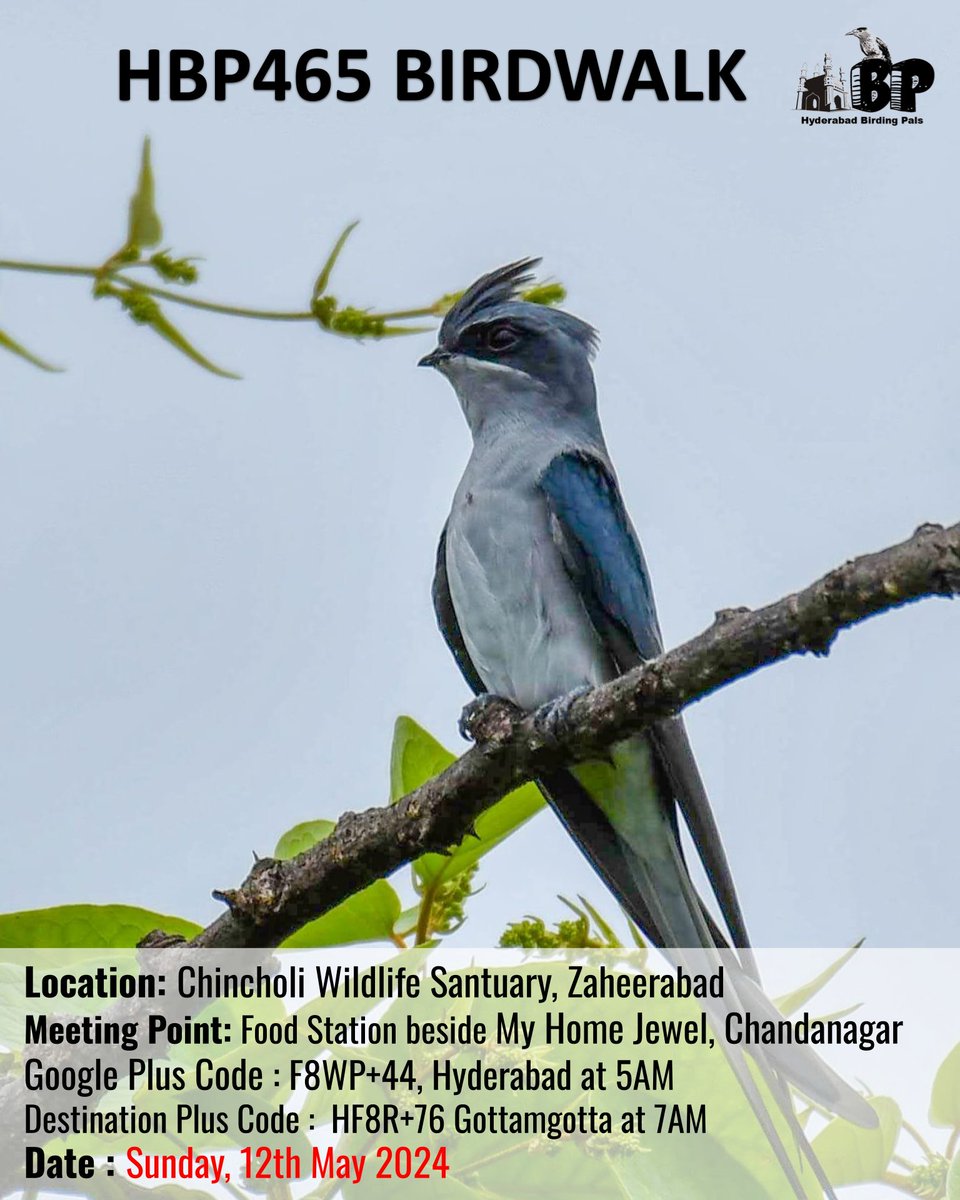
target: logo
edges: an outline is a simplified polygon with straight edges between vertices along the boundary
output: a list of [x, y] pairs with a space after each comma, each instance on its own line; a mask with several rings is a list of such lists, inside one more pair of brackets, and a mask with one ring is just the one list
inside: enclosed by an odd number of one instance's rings
[[[857, 26], [845, 35], [855, 39], [860, 57], [850, 68], [846, 77], [842, 66], [835, 70], [831, 53], [824, 53], [822, 73], [809, 75], [805, 63], [801, 71], [797, 88], [795, 109], [804, 113], [804, 124], [921, 124], [923, 118], [912, 116], [917, 110], [917, 97], [931, 89], [935, 79], [934, 67], [925, 58], [909, 57], [895, 62], [886, 42], [866, 26]], [[899, 115], [879, 117], [875, 115], [886, 109]], [[839, 116], [848, 112], [859, 112], [862, 116]]]

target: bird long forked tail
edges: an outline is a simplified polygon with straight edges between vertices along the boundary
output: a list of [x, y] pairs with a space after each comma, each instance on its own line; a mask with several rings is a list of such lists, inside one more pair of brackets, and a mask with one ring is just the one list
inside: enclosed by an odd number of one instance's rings
[[[692, 975], [713, 973], [722, 964], [725, 984], [723, 998], [702, 1001], [729, 1065], [798, 1200], [809, 1200], [797, 1165], [786, 1148], [747, 1060], [746, 1052], [725, 1038], [727, 1016], [735, 1013], [763, 1021], [784, 1019], [761, 988], [749, 947], [730, 950], [697, 894], [686, 865], [679, 836], [676, 801], [657, 762], [654, 745], [644, 733], [614, 747], [609, 761], [581, 763], [567, 771], [554, 772], [538, 782], [567, 829], [624, 908], [672, 963]], [[837, 1198], [796, 1116], [789, 1088], [791, 1084], [819, 1106], [864, 1127], [876, 1127], [876, 1111], [807, 1045], [752, 1045], [749, 1054], [785, 1121], [801, 1158], [806, 1160], [829, 1200]]]

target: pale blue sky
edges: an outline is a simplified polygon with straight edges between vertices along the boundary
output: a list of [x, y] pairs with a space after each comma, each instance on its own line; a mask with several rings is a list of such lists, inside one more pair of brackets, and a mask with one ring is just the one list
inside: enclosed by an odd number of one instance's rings
[[[767, 603], [849, 557], [902, 539], [924, 520], [956, 521], [960, 425], [955, 390], [957, 11], [944, 3], [841, 5], [815, 0], [783, 12], [765, 4], [503, 4], [326, 5], [50, 3], [5, 4], [0, 21], [3, 192], [0, 201], [0, 256], [94, 262], [118, 246], [142, 135], [152, 134], [166, 244], [203, 256], [201, 294], [259, 305], [301, 307], [325, 252], [347, 219], [363, 219], [334, 282], [344, 301], [393, 306], [428, 300], [507, 260], [533, 252], [570, 288], [569, 307], [602, 331], [597, 373], [608, 441], [650, 563], [667, 643], [696, 634], [721, 606]], [[0, 903], [6, 910], [72, 901], [127, 901], [207, 921], [218, 911], [209, 890], [233, 884], [290, 824], [383, 801], [393, 718], [410, 712], [451, 746], [466, 690], [435, 629], [428, 595], [436, 540], [468, 450], [467, 431], [448, 385], [415, 367], [431, 336], [358, 347], [303, 326], [247, 323], [177, 310], [176, 319], [212, 358], [244, 373], [239, 384], [208, 377], [75, 281], [1, 274], [0, 325], [70, 371], [47, 377], [8, 357], [0, 358], [0, 568], [0, 788], [6, 817]], [[932, 600], [843, 636], [827, 661], [794, 661], [738, 684], [689, 711], [689, 729], [725, 839], [753, 937], [760, 944], [957, 944], [958, 609]], [[696, 68], [711, 46], [748, 51], [737, 72], [746, 104], [566, 103], [554, 92], [534, 104], [397, 104], [391, 88], [396, 47], [552, 47], [655, 47], [666, 67], [680, 45]], [[238, 88], [226, 103], [117, 102], [117, 49], [238, 47], [255, 59], [277, 44], [294, 54], [313, 45], [367, 47], [374, 90], [363, 103], [310, 105]], [[828, 49], [847, 68], [857, 56], [845, 29], [867, 22], [902, 56], [930, 58], [939, 78], [919, 104], [919, 128], [802, 128], [793, 107], [798, 71]], [[548, 813], [487, 860], [461, 943], [494, 943], [507, 920], [531, 912], [560, 917], [557, 891], [611, 903]]]

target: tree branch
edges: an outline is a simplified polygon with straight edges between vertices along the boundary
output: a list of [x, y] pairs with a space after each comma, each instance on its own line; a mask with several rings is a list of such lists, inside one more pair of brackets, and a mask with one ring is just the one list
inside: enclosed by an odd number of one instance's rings
[[229, 909], [190, 944], [210, 948], [273, 946], [348, 896], [426, 852], [443, 852], [466, 835], [477, 815], [514, 788], [552, 768], [601, 755], [611, 745], [757, 669], [799, 653], [827, 654], [836, 634], [869, 617], [927, 596], [960, 595], [960, 526], [923, 525], [904, 543], [848, 562], [804, 589], [759, 610], [721, 610], [710, 628], [684, 644], [573, 701], [559, 737], [547, 741], [529, 716], [506, 704], [489, 708], [475, 725], [478, 743], [444, 772], [392, 806], [342, 815], [329, 838], [289, 861], [260, 860], [240, 888], [217, 894]]

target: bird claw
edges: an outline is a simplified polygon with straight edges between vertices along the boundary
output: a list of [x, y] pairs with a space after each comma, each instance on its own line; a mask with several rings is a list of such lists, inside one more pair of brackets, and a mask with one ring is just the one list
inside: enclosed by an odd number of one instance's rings
[[512, 719], [519, 711], [512, 702], [501, 696], [484, 691], [463, 708], [458, 723], [458, 729], [462, 738], [467, 741], [478, 743], [490, 741], [499, 733], [504, 722], [512, 723]]
[[539, 707], [533, 714], [533, 721], [538, 733], [548, 743], [555, 744], [562, 739], [571, 709], [577, 700], [593, 689], [588, 685], [581, 685], [570, 692]]

